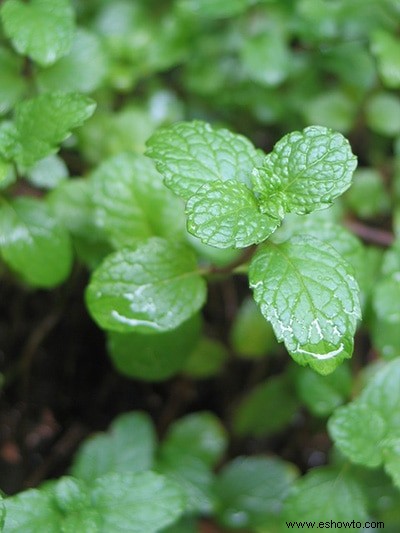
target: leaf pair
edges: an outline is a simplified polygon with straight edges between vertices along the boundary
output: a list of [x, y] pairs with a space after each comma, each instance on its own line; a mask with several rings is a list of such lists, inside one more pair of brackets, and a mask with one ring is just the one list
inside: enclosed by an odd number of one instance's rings
[[148, 142], [149, 149], [147, 154], [155, 160], [158, 170], [164, 175], [166, 186], [187, 201], [186, 208], [188, 230], [207, 244], [222, 248], [231, 247], [239, 248], [262, 242], [274, 232], [281, 223], [286, 212], [302, 214], [326, 207], [349, 187], [356, 162], [347, 140], [340, 134], [319, 126], [311, 126], [300, 132], [292, 132], [281, 139], [270, 154], [264, 157], [262, 151], [258, 150], [244, 137], [222, 129], [215, 129], [203, 122], [196, 121], [185, 123], [178, 123], [169, 128], [157, 131]]

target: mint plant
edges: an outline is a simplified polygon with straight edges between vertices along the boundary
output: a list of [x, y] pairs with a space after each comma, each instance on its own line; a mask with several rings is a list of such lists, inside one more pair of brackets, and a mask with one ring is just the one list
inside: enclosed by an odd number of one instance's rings
[[230, 0], [84, 0], [2, 0], [0, 8], [0, 425], [0, 528], [6, 532], [127, 532], [194, 533], [199, 531], [273, 533], [328, 524], [333, 531], [352, 528], [399, 532], [400, 510], [398, 361], [400, 353], [400, 123], [399, 0]]
[[[205, 244], [223, 248], [241, 248], [267, 241], [254, 255], [249, 265], [249, 280], [256, 301], [265, 317], [272, 325], [279, 341], [283, 341], [291, 356], [302, 365], [307, 364], [323, 374], [331, 373], [340, 362], [352, 355], [354, 334], [360, 314], [357, 283], [350, 265], [330, 246], [310, 237], [295, 236], [282, 243], [267, 240], [280, 225], [286, 213], [305, 214], [328, 206], [350, 186], [356, 160], [347, 141], [339, 134], [322, 127], [313, 126], [286, 136], [277, 143], [270, 154], [264, 155], [242, 136], [198, 122], [180, 123], [156, 132], [149, 140], [147, 154], [154, 160], [168, 187], [186, 201], [187, 230]], [[130, 251], [124, 248], [124, 240], [115, 243], [120, 249], [104, 261], [94, 273], [87, 291], [87, 301], [90, 312], [101, 327], [110, 331], [125, 332], [166, 331], [176, 328], [201, 308], [205, 300], [205, 285], [201, 274], [208, 274], [197, 267], [195, 257], [187, 245], [153, 236]], [[132, 204], [124, 208], [119, 208], [130, 215], [129, 235], [148, 234], [151, 216], [146, 214], [146, 203], [135, 209]], [[104, 207], [99, 207], [102, 218], [121, 238], [127, 232], [120, 224], [120, 214], [113, 214], [118, 205], [104, 197]], [[96, 186], [106, 179], [110, 172], [106, 167], [92, 177]], [[160, 201], [158, 216], [167, 209], [173, 198]], [[120, 189], [117, 196], [125, 203], [126, 194]], [[133, 226], [136, 221], [147, 224], [146, 229]], [[153, 224], [153, 234], [159, 235], [161, 231]], [[102, 191], [94, 202], [103, 202]], [[137, 187], [132, 179], [130, 187]]]

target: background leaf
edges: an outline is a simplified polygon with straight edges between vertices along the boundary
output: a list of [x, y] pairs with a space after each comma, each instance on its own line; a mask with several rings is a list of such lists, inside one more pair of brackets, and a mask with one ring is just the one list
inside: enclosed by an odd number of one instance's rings
[[11, 40], [15, 48], [20, 54], [27, 55], [40, 64], [45, 65], [53, 64], [59, 58], [67, 54], [71, 46], [75, 28], [74, 21], [74, 12], [69, 0], [31, 0], [29, 4], [19, 0], [8, 0], [2, 4], [1, 15], [5, 33]]

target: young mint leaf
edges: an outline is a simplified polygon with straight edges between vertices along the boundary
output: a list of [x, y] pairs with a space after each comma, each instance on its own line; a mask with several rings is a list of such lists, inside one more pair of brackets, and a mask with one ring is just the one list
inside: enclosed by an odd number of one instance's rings
[[94, 508], [97, 509], [102, 519], [102, 527], [99, 533], [145, 533], [156, 533], [162, 528], [174, 523], [183, 513], [185, 506], [185, 500], [181, 489], [172, 481], [158, 474], [151, 472], [136, 473], [126, 472], [125, 473], [105, 475], [95, 481], [91, 495]]
[[398, 466], [400, 459], [400, 390], [398, 386], [400, 378], [400, 359], [396, 358], [380, 368], [368, 383], [359, 396], [348, 405], [338, 408], [328, 422], [328, 430], [336, 445], [342, 453], [355, 463], [371, 467], [383, 465], [388, 474], [392, 477], [399, 488], [400, 482]]
[[[363, 522], [368, 519], [367, 504], [366, 498], [362, 487], [352, 475], [344, 470], [331, 467], [314, 468], [304, 476], [296, 481], [289, 497], [285, 503], [284, 517], [286, 521], [327, 521], [331, 526], [331, 520], [338, 522], [347, 521], [351, 523], [353, 520]], [[330, 528], [330, 531], [340, 532], [348, 528], [342, 528], [343, 523], [338, 526]]]
[[32, 0], [28, 3], [21, 0], [6, 0], [1, 7], [1, 17], [6, 36], [10, 38], [14, 47], [20, 54], [27, 55], [40, 64], [45, 66], [53, 64], [59, 58], [67, 54], [71, 46], [75, 29], [73, 8], [69, 0]]
[[167, 379], [183, 369], [185, 363], [200, 337], [201, 322], [197, 313], [174, 330], [156, 334], [126, 333], [108, 332], [108, 348], [111, 359], [119, 372], [129, 377], [141, 379], [147, 381], [158, 381]]
[[183, 207], [180, 201], [163, 185], [161, 177], [156, 170], [152, 161], [141, 155], [130, 153], [120, 153], [102, 163], [91, 175], [90, 179], [95, 209], [95, 217], [97, 225], [107, 234], [112, 245], [117, 248], [133, 245], [155, 235], [177, 239], [184, 231]]
[[174, 423], [169, 429], [160, 449], [160, 456], [165, 459], [178, 460], [185, 455], [197, 458], [210, 468], [215, 467], [222, 457], [227, 447], [227, 437], [226, 432], [220, 422], [212, 413], [206, 412], [200, 412], [188, 415]]
[[15, 533], [26, 532], [37, 533], [41, 531], [46, 531], [46, 533], [59, 533], [61, 529], [61, 524], [62, 518], [54, 500], [52, 493], [36, 489], [31, 489], [5, 499], [4, 501], [6, 512], [5, 516], [4, 533]]
[[106, 258], [93, 274], [86, 292], [86, 299], [89, 310], [95, 320], [102, 328], [119, 332], [159, 332], [173, 330], [199, 310], [204, 303], [206, 295], [206, 285], [197, 268], [196, 259], [192, 251], [184, 244], [154, 237], [141, 244], [134, 250], [122, 249]]
[[93, 114], [96, 106], [95, 102], [89, 98], [77, 93], [67, 93], [58, 92], [42, 94], [20, 103], [16, 106], [13, 126], [15, 131], [9, 130], [9, 135], [13, 141], [11, 155], [21, 165], [29, 167], [39, 160], [49, 155], [57, 150], [59, 144], [69, 136], [72, 130], [78, 127]]
[[233, 424], [235, 432], [240, 435], [262, 436], [280, 431], [289, 425], [292, 421], [299, 407], [298, 402], [293, 393], [293, 384], [288, 380], [286, 375], [282, 375], [277, 377], [273, 377], [259, 384], [247, 395], [243, 399], [235, 411]]
[[72, 264], [72, 249], [68, 234], [53, 216], [45, 203], [37, 199], [21, 197], [9, 202], [4, 199], [0, 202], [0, 250], [4, 261], [26, 281], [30, 284], [41, 287], [51, 287], [63, 282], [70, 272]]
[[205, 184], [189, 199], [186, 205], [187, 225], [188, 231], [199, 238], [206, 244], [222, 248], [234, 247], [241, 248], [264, 241], [278, 226], [282, 220], [277, 216], [269, 216], [260, 212], [255, 196], [245, 184], [237, 181], [214, 181]]
[[0, 115], [6, 114], [20, 100], [26, 89], [26, 82], [21, 74], [23, 60], [15, 55], [10, 51], [3, 47], [0, 47]]
[[301, 132], [292, 132], [282, 138], [274, 147], [273, 151], [266, 156], [262, 165], [253, 170], [253, 183], [255, 192], [260, 195], [259, 202], [265, 213], [269, 213], [271, 203], [281, 202], [286, 211], [301, 214], [328, 207], [332, 201], [350, 187], [353, 172], [357, 163], [356, 157], [352, 154], [349, 142], [340, 134], [321, 126], [309, 126]]
[[217, 519], [223, 526], [234, 529], [256, 530], [255, 528], [267, 525], [271, 526], [277, 522], [280, 523], [280, 518], [284, 502], [297, 475], [297, 470], [293, 465], [278, 459], [253, 457], [255, 458], [237, 458], [222, 469], [218, 477], [215, 488], [218, 500], [217, 513]]
[[251, 142], [243, 136], [233, 133], [225, 129], [217, 129], [202, 121], [176, 123], [170, 127], [157, 130], [147, 142], [148, 148], [146, 154], [155, 160], [157, 168], [164, 178], [167, 186], [176, 194], [187, 200], [205, 183], [218, 180], [236, 180], [250, 185], [250, 177], [253, 167], [260, 166], [262, 160], [261, 151], [255, 149]]
[[296, 236], [280, 245], [271, 243], [259, 249], [251, 262], [249, 273], [250, 285], [254, 291], [254, 297], [266, 319], [271, 322], [278, 340], [283, 341], [290, 354], [299, 364], [308, 365], [321, 374], [327, 374], [333, 371], [342, 360], [351, 356], [353, 348], [353, 338], [360, 313], [360, 306], [358, 298], [358, 287], [349, 265], [331, 246], [312, 237], [304, 236]]
[[99, 87], [103, 81], [107, 71], [107, 59], [101, 41], [95, 34], [83, 29], [78, 29], [76, 33], [69, 53], [52, 66], [39, 70], [37, 77], [38, 84], [42, 90], [51, 91], [75, 91], [85, 93], [90, 93]]
[[152, 468], [156, 439], [154, 428], [150, 418], [144, 413], [137, 412], [123, 414], [113, 421], [107, 433], [102, 433], [89, 438], [82, 444], [75, 457], [71, 471], [72, 475], [89, 483], [93, 483], [98, 478], [105, 474], [119, 472], [123, 473], [130, 472], [139, 472]]

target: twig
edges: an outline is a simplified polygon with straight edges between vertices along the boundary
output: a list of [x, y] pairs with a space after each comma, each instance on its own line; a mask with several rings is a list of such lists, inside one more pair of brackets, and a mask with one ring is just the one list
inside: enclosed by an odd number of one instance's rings
[[365, 241], [380, 246], [384, 247], [388, 247], [392, 245], [394, 241], [394, 237], [393, 234], [387, 231], [367, 226], [360, 222], [352, 220], [347, 220], [345, 224], [349, 230]]

